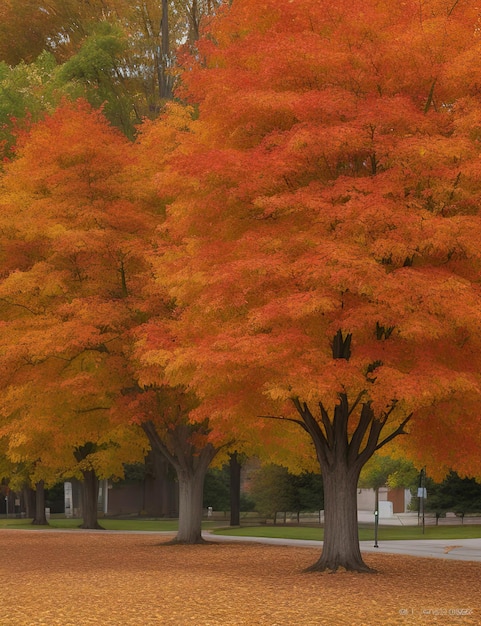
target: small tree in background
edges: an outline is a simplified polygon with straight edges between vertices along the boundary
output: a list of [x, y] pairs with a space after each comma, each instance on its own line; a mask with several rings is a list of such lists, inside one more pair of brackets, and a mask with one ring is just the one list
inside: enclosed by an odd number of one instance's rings
[[251, 495], [255, 503], [258, 513], [267, 517], [273, 518], [275, 525], [277, 521], [277, 513], [291, 510], [294, 498], [294, 490], [287, 468], [271, 464], [265, 466], [258, 470], [253, 479], [251, 491]]
[[463, 518], [465, 514], [481, 512], [481, 484], [473, 478], [462, 478], [455, 472], [451, 471], [448, 475], [440, 484], [428, 479], [427, 486], [427, 492], [426, 509], [436, 513], [436, 518], [450, 510]]

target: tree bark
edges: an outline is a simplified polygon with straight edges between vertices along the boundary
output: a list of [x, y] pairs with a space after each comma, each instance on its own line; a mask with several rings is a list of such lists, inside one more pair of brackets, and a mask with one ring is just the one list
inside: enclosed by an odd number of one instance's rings
[[357, 470], [348, 468], [347, 464], [340, 462], [329, 468], [323, 468], [322, 472], [324, 487], [324, 536], [323, 549], [320, 559], [307, 570], [310, 571], [337, 571], [340, 567], [350, 571], [365, 572], [374, 572], [363, 561], [360, 550], [358, 534], [357, 503], [357, 486], [359, 475]]
[[98, 478], [94, 470], [85, 470], [81, 472], [83, 476], [82, 487], [82, 512], [83, 522], [80, 527], [84, 529], [104, 529], [98, 522], [98, 495], [99, 483]]
[[189, 441], [192, 434], [192, 429], [199, 428], [186, 422], [180, 422], [170, 432], [166, 440], [162, 440], [153, 422], [149, 421], [142, 424], [143, 429], [147, 436], [152, 447], [163, 455], [175, 469], [179, 485], [179, 526], [177, 535], [171, 543], [193, 544], [204, 543], [202, 536], [202, 522], [203, 490], [206, 473], [209, 466], [219, 449], [207, 442], [203, 447], [198, 448]]
[[177, 473], [179, 484], [179, 525], [175, 543], [193, 544], [203, 543], [202, 532], [202, 521], [203, 487], [206, 472], [198, 471], [194, 473], [180, 471]]
[[28, 518], [32, 517], [33, 519], [35, 516], [35, 491], [31, 487], [25, 486], [22, 491], [23, 491], [22, 495], [23, 503], [25, 511], [25, 516]]
[[207, 444], [196, 456], [193, 455], [188, 464], [175, 462], [174, 464], [179, 482], [179, 525], [177, 535], [173, 543], [194, 544], [205, 543], [202, 534], [203, 491], [206, 472], [217, 451], [211, 444]]
[[237, 452], [235, 452], [230, 455], [229, 470], [230, 468], [230, 526], [240, 526], [240, 497], [241, 475], [241, 465], [239, 461]]
[[172, 98], [172, 80], [168, 73], [171, 61], [170, 46], [170, 33], [168, 9], [169, 5], [167, 0], [162, 0], [161, 40], [161, 61], [158, 70], [160, 99], [163, 100]]
[[[325, 517], [323, 551], [320, 559], [308, 570], [313, 571], [336, 570], [340, 568], [361, 572], [374, 572], [363, 561], [360, 551], [357, 522], [357, 485], [361, 469], [373, 454], [377, 450], [397, 436], [404, 433], [404, 427], [412, 415], [407, 416], [394, 431], [380, 441], [381, 432], [396, 405], [394, 401], [390, 407], [379, 416], [375, 416], [370, 400], [362, 401], [366, 392], [362, 392], [350, 403], [346, 393], [339, 394], [339, 401], [330, 416], [322, 403], [319, 404], [320, 414], [316, 419], [306, 403], [302, 403], [297, 397], [292, 399], [302, 421], [298, 422], [310, 436], [314, 444], [319, 462], [324, 485]], [[350, 335], [345, 340], [340, 332], [336, 337], [338, 345], [344, 354], [349, 347]], [[349, 420], [352, 418], [353, 424], [349, 429]], [[351, 416], [357, 414], [356, 419]]]
[[48, 525], [48, 522], [46, 518], [45, 507], [45, 492], [44, 481], [42, 480], [37, 482], [35, 488], [35, 514], [34, 518], [32, 522], [33, 525]]

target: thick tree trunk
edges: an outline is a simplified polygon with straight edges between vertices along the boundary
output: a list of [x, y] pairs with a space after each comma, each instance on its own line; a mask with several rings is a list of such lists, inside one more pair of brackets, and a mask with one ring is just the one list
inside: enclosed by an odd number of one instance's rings
[[170, 431], [166, 441], [162, 440], [153, 421], [143, 422], [142, 426], [153, 448], [160, 452], [169, 461], [176, 472], [179, 485], [179, 526], [178, 533], [172, 543], [194, 544], [203, 542], [201, 531], [204, 481], [208, 467], [219, 450], [210, 443], [205, 443], [202, 448], [192, 444], [191, 439], [193, 433], [202, 431], [203, 426], [181, 421]]
[[360, 550], [358, 534], [357, 505], [357, 486], [359, 473], [351, 468], [350, 470], [342, 463], [338, 463], [329, 469], [323, 468], [325, 519], [324, 520], [324, 536], [323, 549], [320, 559], [307, 571], [337, 571], [340, 567], [350, 571], [367, 572], [373, 572], [363, 561]]
[[45, 507], [45, 492], [44, 481], [42, 480], [36, 483], [35, 492], [35, 516], [32, 522], [33, 525], [48, 525], [48, 522], [46, 518]]
[[[383, 439], [381, 434], [391, 415], [396, 410], [397, 401], [393, 400], [384, 410], [375, 415], [367, 390], [362, 390], [355, 398], [349, 398], [347, 393], [338, 393], [339, 401], [330, 414], [320, 401], [317, 417], [312, 413], [308, 405], [297, 397], [292, 399], [301, 421], [295, 420], [310, 436], [315, 447], [323, 478], [325, 519], [323, 551], [320, 559], [308, 570], [313, 571], [336, 570], [340, 568], [361, 572], [370, 572], [374, 571], [363, 562], [360, 551], [357, 522], [357, 484], [361, 469], [375, 452], [398, 436], [406, 433], [404, 429], [413, 414], [403, 416]], [[332, 341], [333, 358], [349, 360], [351, 355], [351, 334], [344, 335], [339, 329]], [[371, 384], [370, 378], [365, 382]]]
[[237, 452], [230, 455], [229, 469], [230, 467], [230, 526], [240, 526], [240, 497], [241, 475], [241, 465], [238, 458]]
[[179, 491], [179, 525], [175, 543], [195, 544], [204, 542], [202, 535], [203, 489], [206, 471], [198, 471], [194, 473], [183, 471], [178, 471]]
[[86, 529], [103, 529], [98, 522], [98, 496], [99, 482], [94, 470], [86, 470], [81, 472], [83, 476], [82, 487], [82, 512], [83, 522], [80, 527]]

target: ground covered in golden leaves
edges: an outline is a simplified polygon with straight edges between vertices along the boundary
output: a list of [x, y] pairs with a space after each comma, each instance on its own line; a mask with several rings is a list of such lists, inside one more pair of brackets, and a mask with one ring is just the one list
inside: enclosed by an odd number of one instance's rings
[[1, 593], [0, 626], [150, 626], [154, 625], [235, 626], [377, 626], [422, 624], [481, 625], [481, 563], [450, 561], [378, 554], [364, 556], [367, 564], [379, 570], [377, 575], [348, 573], [325, 574], [303, 573], [304, 569], [318, 559], [319, 551], [311, 548], [284, 547], [254, 544], [210, 544], [202, 546], [166, 546], [167, 538], [156, 535], [66, 532], [0, 531], [0, 587]]

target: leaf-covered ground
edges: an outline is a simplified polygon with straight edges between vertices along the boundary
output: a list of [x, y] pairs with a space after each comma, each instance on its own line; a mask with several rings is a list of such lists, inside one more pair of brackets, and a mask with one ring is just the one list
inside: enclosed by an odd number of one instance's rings
[[86, 625], [117, 626], [187, 625], [202, 626], [323, 626], [377, 626], [421, 624], [481, 625], [481, 563], [460, 562], [385, 555], [365, 555], [366, 562], [380, 571], [376, 576], [343, 572], [335, 574], [306, 574], [301, 571], [318, 559], [319, 551], [314, 549], [253, 544], [210, 544], [202, 546], [173, 546], [162, 544], [159, 536], [100, 533], [81, 533], [0, 531], [1, 626], [82, 626]]

